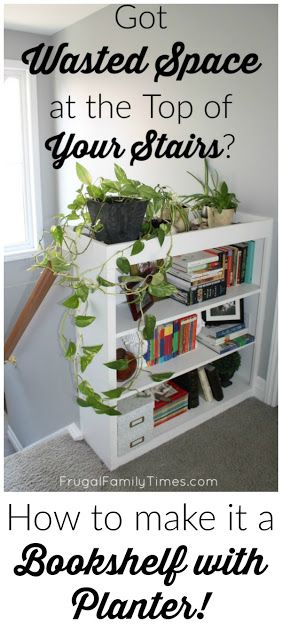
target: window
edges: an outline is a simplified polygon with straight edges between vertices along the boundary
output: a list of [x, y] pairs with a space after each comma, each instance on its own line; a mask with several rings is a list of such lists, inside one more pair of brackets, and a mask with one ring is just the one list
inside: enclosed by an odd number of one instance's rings
[[5, 61], [4, 92], [4, 187], [2, 197], [4, 228], [4, 252], [6, 259], [15, 259], [27, 257], [37, 249], [39, 240], [42, 234], [42, 221], [40, 187], [37, 109], [36, 88], [36, 79], [31, 76], [22, 62], [16, 61]]

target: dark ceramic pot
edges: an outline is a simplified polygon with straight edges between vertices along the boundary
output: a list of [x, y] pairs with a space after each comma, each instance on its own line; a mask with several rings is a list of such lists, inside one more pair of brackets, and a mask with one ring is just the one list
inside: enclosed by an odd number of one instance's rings
[[135, 240], [139, 238], [142, 225], [148, 203], [148, 201], [136, 199], [124, 199], [112, 198], [102, 202], [92, 200], [88, 200], [87, 204], [93, 225], [99, 218], [103, 225], [103, 229], [95, 235], [96, 239], [107, 244], [112, 244]]

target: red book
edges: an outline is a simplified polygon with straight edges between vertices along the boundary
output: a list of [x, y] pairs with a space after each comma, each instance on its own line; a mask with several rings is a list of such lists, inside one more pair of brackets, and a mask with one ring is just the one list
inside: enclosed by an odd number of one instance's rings
[[177, 384], [172, 381], [170, 381], [166, 383], [166, 385], [170, 386], [174, 392], [166, 398], [165, 395], [163, 400], [158, 399], [160, 400], [155, 399], [155, 404], [153, 409], [158, 410], [163, 407], [168, 405], [169, 404], [187, 396], [187, 403], [188, 401], [188, 395], [187, 391], [178, 386]]
[[195, 319], [193, 323], [193, 327], [192, 344], [192, 350], [195, 349], [196, 343], [196, 338], [197, 322], [197, 317], [195, 314]]

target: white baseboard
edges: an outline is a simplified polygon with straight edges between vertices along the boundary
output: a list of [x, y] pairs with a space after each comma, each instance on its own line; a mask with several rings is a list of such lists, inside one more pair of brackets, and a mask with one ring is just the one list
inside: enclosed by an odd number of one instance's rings
[[9, 441], [12, 445], [17, 453], [18, 452], [24, 449], [22, 445], [18, 439], [16, 435], [12, 429], [8, 424], [7, 427], [7, 436]]
[[83, 435], [80, 429], [76, 424], [77, 423], [72, 423], [66, 427], [68, 431], [70, 436], [72, 437], [74, 441], [79, 441], [84, 439]]
[[71, 437], [76, 441], [83, 440], [83, 435], [79, 428], [75, 423], [72, 423], [48, 435], [25, 447], [22, 445], [11, 427], [7, 424], [7, 435], [8, 439], [13, 446], [17, 452], [21, 451], [24, 449], [28, 449], [33, 447], [40, 443], [40, 444], [47, 441], [56, 436], [65, 432], [68, 432]]
[[265, 401], [266, 382], [267, 381], [259, 376], [257, 376], [255, 380], [254, 389], [254, 397], [255, 397], [263, 402]]

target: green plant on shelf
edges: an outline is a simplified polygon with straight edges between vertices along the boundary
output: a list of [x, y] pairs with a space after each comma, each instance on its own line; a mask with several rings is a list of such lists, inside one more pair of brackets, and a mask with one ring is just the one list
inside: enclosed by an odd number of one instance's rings
[[[112, 400], [117, 400], [125, 391], [132, 390], [140, 369], [139, 365], [132, 378], [119, 387], [98, 393], [85, 377], [85, 372], [96, 356], [103, 349], [103, 344], [84, 344], [83, 329], [95, 323], [96, 317], [88, 312], [89, 296], [99, 291], [109, 295], [115, 295], [115, 287], [121, 293], [132, 294], [131, 284], [136, 283], [140, 284], [136, 294], [141, 311], [141, 317], [136, 328], [141, 341], [153, 338], [156, 321], [156, 316], [142, 313], [142, 302], [148, 293], [156, 299], [161, 299], [171, 296], [175, 291], [175, 287], [166, 281], [166, 272], [171, 265], [171, 251], [172, 247], [171, 222], [161, 223], [160, 213], [163, 207], [167, 205], [167, 190], [154, 189], [137, 181], [128, 179], [122, 168], [115, 164], [116, 181], [100, 178], [98, 185], [93, 184], [91, 174], [77, 162], [76, 171], [81, 184], [72, 203], [68, 206], [69, 214], [58, 215], [58, 223], [51, 227], [51, 242], [46, 247], [42, 246], [35, 258], [33, 269], [49, 268], [58, 278], [59, 284], [69, 293], [62, 303], [64, 310], [59, 332], [60, 343], [65, 357], [71, 363], [78, 404], [82, 407], [91, 407], [97, 414], [120, 415], [117, 407], [112, 405]], [[143, 229], [143, 236], [133, 241], [126, 250], [117, 250], [110, 259], [114, 261], [119, 274], [118, 282], [111, 282], [103, 276], [107, 261], [95, 268], [96, 275], [91, 278], [91, 271], [81, 271], [79, 264], [79, 256], [90, 248], [94, 238], [102, 230], [103, 226], [99, 218], [93, 223], [87, 206], [89, 198], [96, 199], [102, 204], [109, 196], [115, 194], [120, 198], [145, 198], [148, 202]], [[152, 275], [143, 277], [131, 274], [130, 261], [125, 255], [130, 249], [130, 256], [141, 255], [147, 241], [156, 236], [161, 246], [167, 235], [169, 240], [165, 258], [157, 263], [156, 272]], [[103, 364], [109, 368], [120, 372], [128, 367], [128, 359], [119, 359]], [[161, 382], [172, 377], [172, 372], [158, 374], [147, 371], [153, 382]], [[69, 322], [76, 328], [77, 336], [76, 342], [66, 336], [66, 326]], [[78, 248], [81, 234], [87, 237], [86, 245], [82, 251]], [[71, 232], [70, 225], [74, 225]]]

